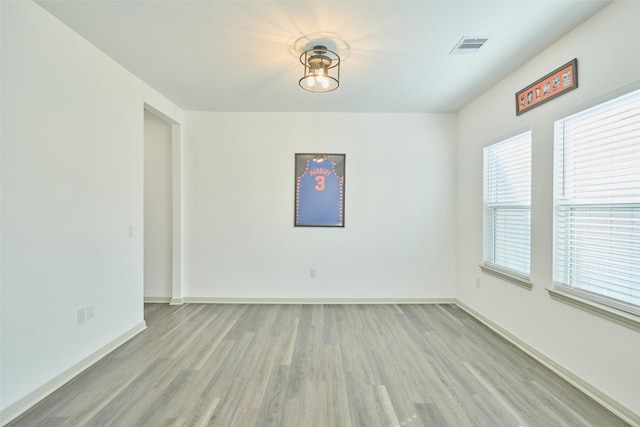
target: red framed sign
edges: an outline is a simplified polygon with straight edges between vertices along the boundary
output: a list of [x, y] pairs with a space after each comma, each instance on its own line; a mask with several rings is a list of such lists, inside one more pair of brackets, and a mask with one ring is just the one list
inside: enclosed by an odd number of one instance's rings
[[519, 115], [548, 101], [558, 96], [566, 93], [578, 87], [577, 63], [577, 59], [574, 59], [553, 71], [542, 78], [515, 93], [516, 109], [516, 115]]

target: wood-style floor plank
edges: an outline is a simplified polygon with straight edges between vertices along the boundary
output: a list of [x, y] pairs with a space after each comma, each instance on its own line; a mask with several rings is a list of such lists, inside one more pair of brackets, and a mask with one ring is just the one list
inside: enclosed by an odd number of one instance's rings
[[180, 306], [153, 304], [144, 306], [148, 328], [9, 424], [13, 427], [34, 426], [137, 426], [304, 427], [479, 426], [502, 427], [567, 426], [619, 427], [627, 424], [454, 305], [213, 305], [191, 304]]

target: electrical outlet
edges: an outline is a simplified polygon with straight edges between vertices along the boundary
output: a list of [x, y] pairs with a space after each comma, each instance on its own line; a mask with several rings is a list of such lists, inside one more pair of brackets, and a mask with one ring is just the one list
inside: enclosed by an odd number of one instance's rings
[[85, 323], [87, 319], [86, 316], [86, 309], [84, 308], [82, 308], [77, 310], [77, 324], [79, 325]]
[[94, 306], [92, 305], [88, 305], [86, 309], [87, 316], [87, 320], [92, 320], [94, 317]]
[[134, 226], [130, 225], [128, 227], [128, 237], [131, 238], [133, 237], [133, 227]]
[[475, 281], [476, 288], [480, 288], [480, 278], [476, 278]]
[[309, 277], [310, 279], [314, 279], [317, 278], [317, 273], [316, 269], [312, 268], [309, 271]]

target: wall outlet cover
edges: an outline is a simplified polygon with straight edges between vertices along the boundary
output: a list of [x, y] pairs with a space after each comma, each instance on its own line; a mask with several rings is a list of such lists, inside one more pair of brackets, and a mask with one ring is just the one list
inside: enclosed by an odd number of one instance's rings
[[86, 316], [86, 309], [84, 308], [82, 308], [77, 310], [77, 324], [79, 325], [85, 323], [87, 319]]

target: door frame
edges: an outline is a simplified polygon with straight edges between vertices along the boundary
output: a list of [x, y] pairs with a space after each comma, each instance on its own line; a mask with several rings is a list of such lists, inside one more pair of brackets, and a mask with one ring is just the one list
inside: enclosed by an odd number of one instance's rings
[[181, 169], [182, 163], [182, 128], [181, 124], [177, 122], [151, 105], [144, 103], [143, 114], [145, 110], [161, 119], [171, 126], [171, 149], [172, 215], [172, 268], [170, 305], [179, 305], [183, 304], [182, 282], [182, 173]]

